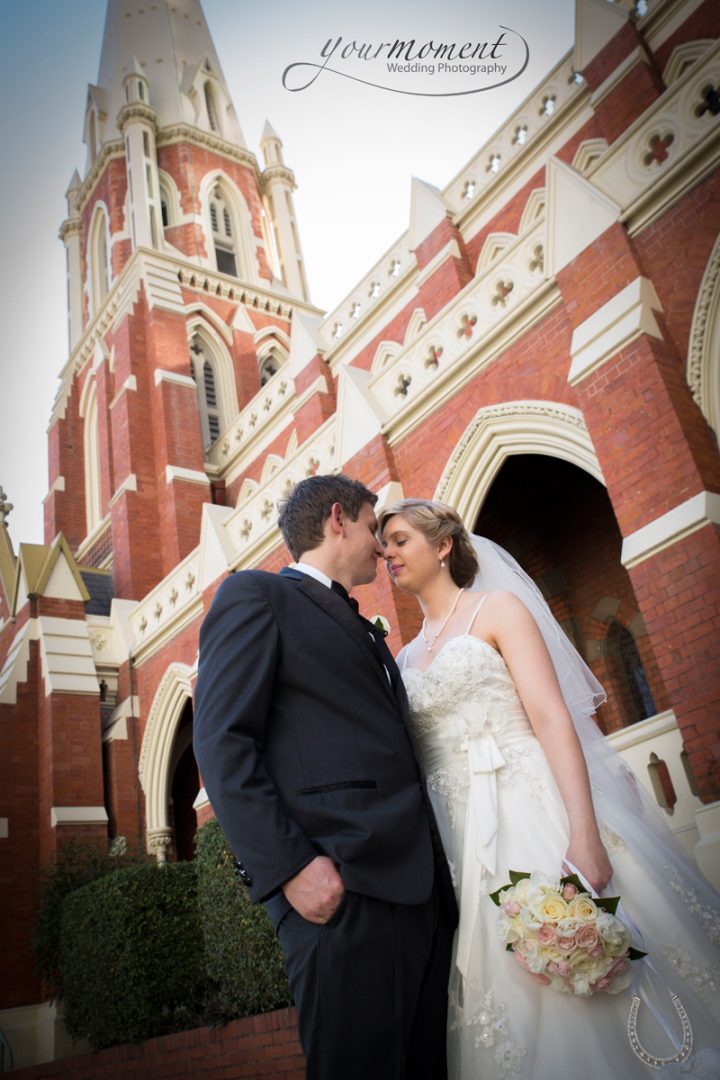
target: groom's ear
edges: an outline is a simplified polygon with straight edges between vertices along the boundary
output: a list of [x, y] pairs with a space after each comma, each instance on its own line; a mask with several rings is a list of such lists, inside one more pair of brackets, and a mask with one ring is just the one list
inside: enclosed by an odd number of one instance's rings
[[345, 516], [343, 508], [339, 501], [332, 504], [329, 517], [327, 520], [331, 533], [337, 535], [344, 535], [345, 529]]

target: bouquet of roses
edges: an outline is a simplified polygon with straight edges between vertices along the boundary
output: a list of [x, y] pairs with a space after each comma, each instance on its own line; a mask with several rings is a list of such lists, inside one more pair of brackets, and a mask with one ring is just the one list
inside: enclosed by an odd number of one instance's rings
[[499, 910], [499, 934], [520, 965], [544, 984], [557, 991], [586, 997], [598, 992], [618, 993], [631, 983], [630, 961], [641, 958], [645, 953], [631, 947], [631, 931], [615, 914], [620, 898], [592, 898], [578, 876], [552, 877], [537, 871], [530, 873], [510, 871], [510, 883], [490, 895]]

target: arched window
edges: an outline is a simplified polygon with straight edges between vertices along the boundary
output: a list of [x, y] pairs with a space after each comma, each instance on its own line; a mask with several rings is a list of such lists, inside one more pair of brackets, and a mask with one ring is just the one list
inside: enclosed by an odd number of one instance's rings
[[626, 723], [630, 724], [654, 715], [657, 711], [645, 671], [633, 636], [630, 630], [614, 618], [609, 627], [606, 639], [606, 653], [614, 684]]
[[86, 397], [82, 411], [84, 416], [83, 441], [84, 457], [86, 522], [88, 536], [97, 526], [101, 520], [100, 457], [96, 385], [93, 380]]
[[204, 94], [206, 109], [208, 124], [211, 130], [216, 132], [220, 130], [218, 122], [218, 116], [215, 104], [213, 91], [209, 81], [204, 82]]
[[93, 314], [98, 311], [108, 293], [110, 284], [110, 273], [107, 217], [103, 209], [97, 208], [90, 231], [89, 248], [90, 292]]
[[209, 203], [209, 210], [213, 244], [215, 250], [217, 271], [237, 277], [237, 265], [235, 236], [231, 212], [220, 185], [216, 185], [211, 193]]
[[217, 379], [214, 360], [208, 347], [200, 334], [195, 333], [190, 342], [191, 364], [191, 373], [197, 387], [197, 398], [203, 445], [204, 450], [208, 449], [221, 433], [221, 416], [217, 388]]
[[278, 345], [274, 343], [271, 346], [260, 351], [258, 357], [259, 365], [260, 385], [263, 386], [277, 373], [287, 360], [287, 355], [283, 349]]

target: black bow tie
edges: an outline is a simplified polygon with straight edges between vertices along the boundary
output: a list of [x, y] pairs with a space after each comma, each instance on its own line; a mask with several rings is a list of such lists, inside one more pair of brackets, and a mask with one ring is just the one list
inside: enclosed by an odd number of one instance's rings
[[350, 597], [347, 591], [341, 583], [333, 580], [331, 584], [331, 589], [337, 594], [345, 600], [356, 614], [359, 614], [359, 604], [354, 598]]

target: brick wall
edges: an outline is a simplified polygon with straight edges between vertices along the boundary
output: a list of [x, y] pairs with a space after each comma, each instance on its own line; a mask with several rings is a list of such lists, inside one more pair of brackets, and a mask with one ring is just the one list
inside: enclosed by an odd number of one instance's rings
[[115, 1080], [154, 1080], [161, 1077], [165, 1080], [241, 1080], [305, 1080], [305, 1065], [296, 1030], [295, 1009], [284, 1009], [275, 1012], [234, 1021], [220, 1028], [201, 1028], [149, 1040], [137, 1045], [124, 1045], [13, 1071], [11, 1075], [18, 1080], [96, 1080], [100, 1076]]

